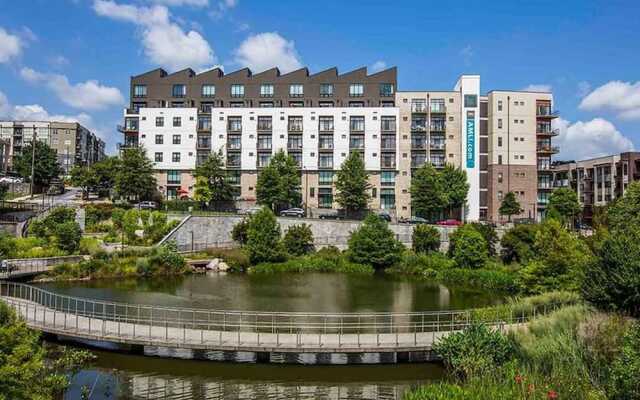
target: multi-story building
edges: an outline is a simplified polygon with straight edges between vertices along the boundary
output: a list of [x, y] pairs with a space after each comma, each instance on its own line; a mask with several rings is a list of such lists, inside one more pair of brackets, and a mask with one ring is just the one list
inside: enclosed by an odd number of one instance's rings
[[591, 221], [594, 207], [603, 206], [624, 195], [630, 182], [640, 181], [640, 152], [626, 152], [618, 154], [578, 161], [556, 163], [551, 167], [552, 179], [550, 184], [553, 188], [568, 187], [575, 191], [583, 208], [582, 218], [587, 222]]
[[2, 147], [0, 164], [5, 172], [11, 169], [14, 156], [20, 154], [24, 146], [30, 143], [35, 137], [57, 151], [58, 161], [65, 174], [68, 174], [71, 168], [76, 165], [90, 165], [105, 158], [105, 142], [79, 123], [72, 122], [38, 121], [0, 121], [0, 143]]
[[303, 202], [313, 214], [316, 209], [337, 207], [335, 200], [334, 174], [349, 153], [355, 151], [362, 154], [372, 187], [370, 208], [385, 209], [399, 217], [411, 217], [410, 189], [412, 172], [428, 161], [438, 169], [449, 163], [466, 170], [470, 188], [468, 203], [462, 212], [468, 220], [497, 219], [500, 200], [508, 191], [517, 192], [525, 210], [522, 216], [537, 217], [545, 204], [539, 203], [538, 170], [550, 163], [550, 139], [555, 133], [550, 128], [552, 96], [548, 93], [494, 91], [482, 96], [480, 90], [480, 76], [463, 74], [451, 91], [397, 91], [397, 73], [395, 67], [369, 75], [365, 68], [339, 75], [336, 67], [313, 75], [305, 68], [283, 75], [275, 68], [256, 74], [245, 68], [227, 75], [217, 69], [198, 74], [189, 69], [170, 74], [158, 69], [131, 78], [131, 103], [124, 113], [124, 141], [119, 147], [144, 146], [149, 158], [155, 162], [160, 190], [170, 199], [183, 192], [193, 193], [193, 169], [212, 152], [222, 152], [239, 200], [254, 202], [257, 175], [276, 151], [282, 150], [295, 157], [301, 168]]

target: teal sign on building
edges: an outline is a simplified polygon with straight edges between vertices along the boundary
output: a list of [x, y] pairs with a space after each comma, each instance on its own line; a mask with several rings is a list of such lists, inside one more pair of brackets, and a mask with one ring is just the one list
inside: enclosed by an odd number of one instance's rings
[[475, 164], [475, 116], [471, 113], [467, 115], [466, 128], [466, 168], [474, 168]]

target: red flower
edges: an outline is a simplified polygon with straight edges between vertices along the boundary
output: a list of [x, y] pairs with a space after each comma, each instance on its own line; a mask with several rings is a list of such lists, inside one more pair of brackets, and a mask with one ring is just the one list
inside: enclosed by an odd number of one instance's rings
[[550, 390], [549, 392], [548, 390], [547, 397], [549, 399], [556, 399], [558, 398], [558, 394], [554, 390]]
[[522, 376], [518, 375], [515, 376], [515, 381], [517, 384], [521, 384], [523, 380]]

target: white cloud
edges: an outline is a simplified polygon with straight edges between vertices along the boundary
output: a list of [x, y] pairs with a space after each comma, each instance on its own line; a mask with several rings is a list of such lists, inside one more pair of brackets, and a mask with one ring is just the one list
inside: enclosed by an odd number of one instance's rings
[[52, 66], [57, 68], [61, 68], [66, 66], [70, 64], [70, 61], [65, 57], [61, 55], [51, 57], [48, 59], [48, 63]]
[[237, 6], [239, 0], [220, 0], [213, 9], [209, 12], [209, 16], [214, 19], [220, 19], [224, 14], [228, 10], [233, 8]]
[[169, 6], [175, 6], [173, 7], [182, 6], [205, 7], [209, 6], [209, 0], [148, 0], [154, 3]]
[[71, 122], [78, 122], [86, 126], [90, 126], [92, 122], [91, 116], [85, 113], [81, 113], [74, 116], [50, 114], [48, 111], [38, 104], [26, 105], [11, 105], [4, 93], [0, 92], [0, 118], [23, 121], [48, 121]]
[[387, 65], [385, 61], [379, 60], [375, 62], [369, 67], [370, 72], [377, 72], [383, 70], [387, 68]]
[[193, 30], [187, 32], [180, 26], [171, 20], [171, 16], [166, 6], [138, 7], [133, 5], [119, 4], [110, 0], [94, 0], [93, 8], [98, 15], [121, 21], [132, 23], [141, 28], [141, 39], [145, 54], [151, 62], [171, 70], [178, 70], [188, 67], [199, 69], [210, 65], [215, 62], [214, 52], [205, 38], [199, 33]]
[[119, 89], [102, 85], [97, 80], [89, 80], [81, 83], [71, 84], [66, 76], [58, 74], [46, 74], [39, 72], [27, 67], [23, 67], [20, 71], [20, 76], [25, 80], [34, 84], [43, 84], [49, 89], [54, 92], [63, 103], [75, 108], [89, 110], [98, 110], [114, 105], [121, 105], [125, 102], [124, 98]]
[[267, 32], [250, 36], [242, 42], [240, 46], [235, 50], [235, 62], [242, 67], [249, 67], [252, 71], [257, 72], [263, 71], [273, 67], [278, 67], [283, 72], [289, 72], [302, 66], [293, 41], [288, 41], [276, 32]]
[[12, 59], [19, 56], [22, 51], [23, 44], [20, 38], [17, 36], [9, 34], [7, 31], [0, 27], [0, 64], [7, 63]]
[[538, 92], [552, 92], [552, 86], [549, 84], [530, 84], [522, 89], [523, 91]]
[[640, 81], [635, 83], [618, 81], [611, 81], [597, 88], [586, 96], [581, 102], [579, 108], [585, 110], [609, 110], [617, 113], [619, 118], [631, 120], [634, 119], [640, 119]]
[[467, 45], [459, 51], [459, 54], [463, 59], [465, 65], [468, 66], [471, 64], [471, 60], [474, 54], [474, 53], [473, 49], [471, 45]]
[[601, 118], [595, 118], [588, 122], [579, 121], [572, 123], [569, 121], [560, 118], [554, 121], [554, 127], [559, 129], [560, 133], [558, 139], [553, 141], [560, 146], [560, 152], [556, 158], [567, 160], [578, 160], [591, 158], [633, 150], [634, 146], [631, 140], [623, 135], [611, 122]]

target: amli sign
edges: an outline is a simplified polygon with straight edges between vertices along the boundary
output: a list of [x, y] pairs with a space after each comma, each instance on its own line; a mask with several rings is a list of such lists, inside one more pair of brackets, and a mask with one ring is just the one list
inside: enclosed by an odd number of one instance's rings
[[467, 112], [466, 129], [466, 168], [474, 168], [475, 164], [475, 112]]

